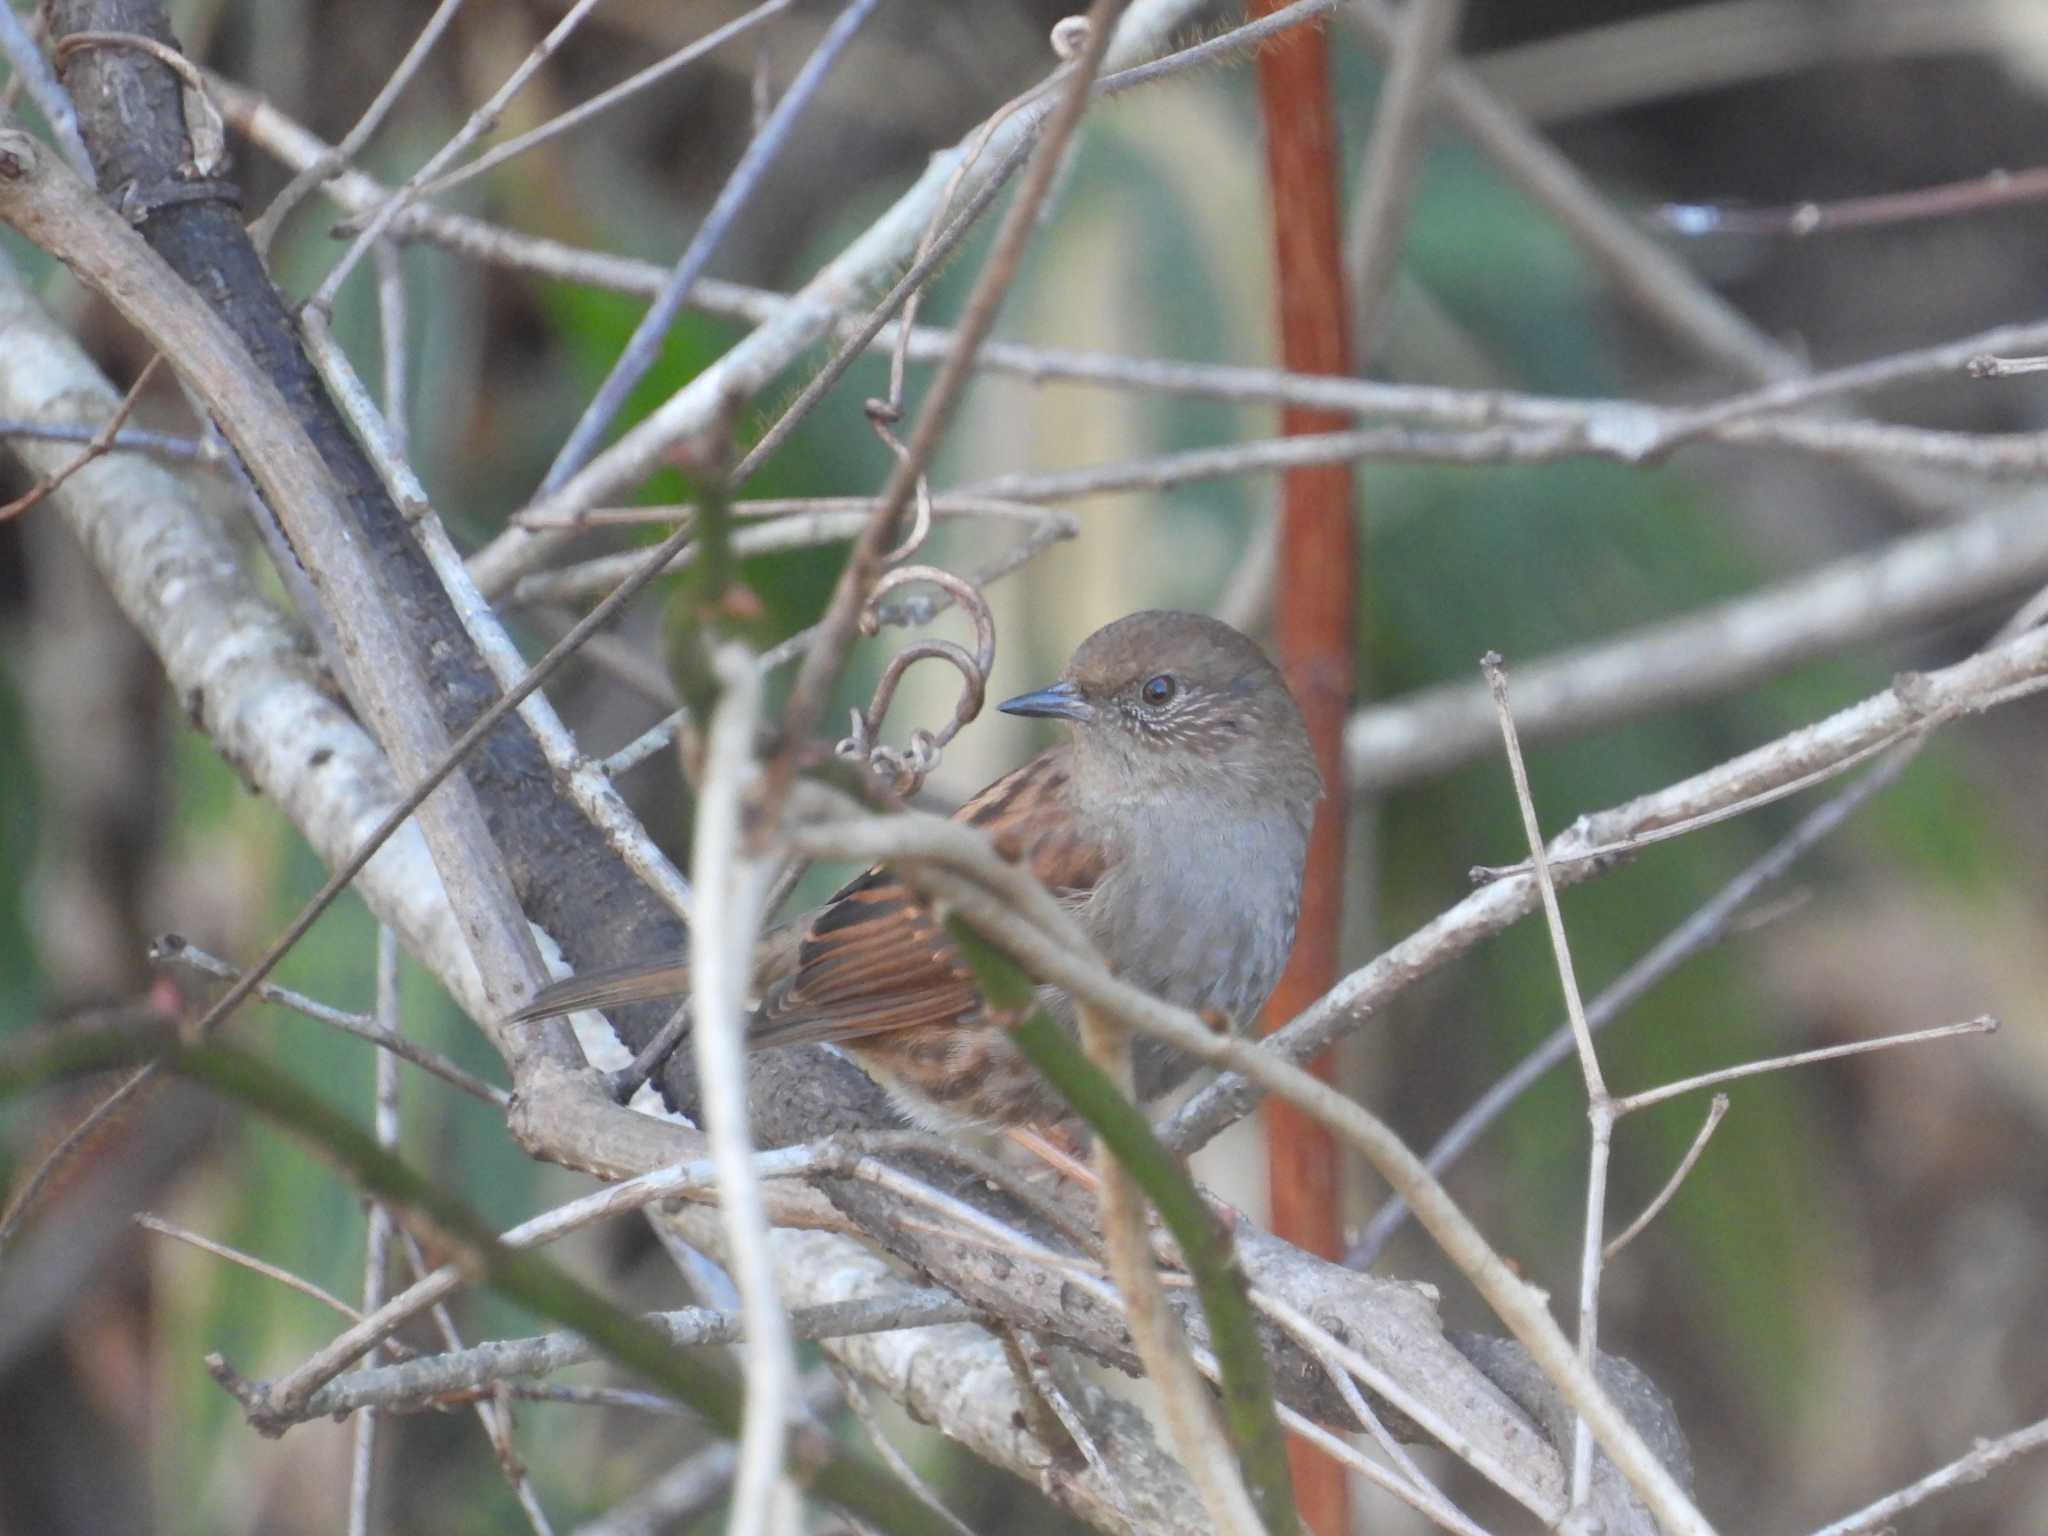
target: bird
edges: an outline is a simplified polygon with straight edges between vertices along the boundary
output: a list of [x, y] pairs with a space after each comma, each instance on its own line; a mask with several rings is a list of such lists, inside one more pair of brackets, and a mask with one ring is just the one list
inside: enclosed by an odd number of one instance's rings
[[[1194, 612], [1147, 610], [1119, 618], [1084, 639], [1055, 683], [1001, 702], [1002, 713], [1062, 722], [1068, 738], [995, 781], [962, 805], [953, 818], [985, 832], [1000, 855], [1023, 864], [1069, 909], [1115, 975], [1165, 1001], [1243, 1026], [1256, 1017], [1278, 980], [1293, 945], [1311, 825], [1323, 787], [1302, 713], [1283, 677], [1257, 643], [1223, 622]], [[929, 1129], [1059, 1127], [1069, 1119], [1064, 1103], [1008, 1038], [1007, 1019], [992, 1013], [932, 902], [881, 864], [854, 878], [816, 911], [770, 931], [757, 949], [749, 1048], [832, 1043], [883, 1086], [908, 1120]], [[513, 1022], [688, 992], [688, 961], [668, 958], [584, 974], [542, 989]], [[1141, 1038], [1134, 1050], [1134, 1086], [1141, 1103], [1164, 1095], [1190, 1075], [1198, 1063], [1163, 1043]], [[1076, 1008], [1059, 988], [1041, 986], [1038, 999], [1071, 1032]]]

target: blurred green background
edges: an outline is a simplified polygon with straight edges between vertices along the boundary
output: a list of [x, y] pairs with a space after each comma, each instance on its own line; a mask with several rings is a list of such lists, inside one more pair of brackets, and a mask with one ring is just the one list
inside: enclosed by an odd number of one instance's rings
[[[1804, 1529], [2048, 1410], [2048, 1102], [2040, 708], [2026, 705], [1949, 729], [1901, 783], [1799, 868], [1790, 905], [1683, 968], [1605, 1038], [1617, 1086], [1991, 1012], [1998, 1037], [1753, 1081], [1672, 1208], [1610, 1271], [1602, 1338], [1666, 1387], [1693, 1441], [1703, 1505], [1732, 1529]], [[362, 1208], [319, 1162], [261, 1126], [174, 1091], [121, 1117], [55, 1191], [20, 1250], [0, 1331], [0, 1532], [336, 1530], [347, 1486], [348, 1432], [328, 1425], [258, 1440], [200, 1367], [210, 1349], [257, 1376], [282, 1370], [333, 1331], [331, 1315], [278, 1285], [103, 1218], [146, 1206], [351, 1297], [360, 1288]], [[323, 875], [292, 829], [198, 738], [49, 516], [0, 527], [0, 1035], [144, 989], [143, 940], [170, 929], [237, 959], [256, 954]], [[1809, 53], [1714, 49], [1693, 80], [1643, 23], [1686, 10], [1617, 0], [1471, 0], [1463, 45], [1631, 215], [1667, 200], [1776, 204], [1898, 190], [2024, 163], [2048, 137], [2048, 16], [1962, 4], [1944, 39], [1871, 44], [1863, 4], [1692, 7], [1753, 26], [1808, 15]], [[1697, 449], [1656, 470], [1364, 467], [1361, 675], [1374, 698], [1467, 676], [1487, 648], [1518, 662], [1758, 588], [1916, 526], [1857, 480], [1807, 460]], [[1233, 66], [1151, 87], [1098, 111], [998, 329], [1005, 338], [1131, 354], [1258, 364], [1274, 353], [1261, 143], [1249, 70]], [[1448, 131], [1432, 140], [1381, 372], [1406, 380], [1683, 401], [1729, 390], [1620, 308], [1565, 235]], [[862, 37], [719, 258], [720, 275], [793, 287], [875, 217], [924, 163], [1040, 72], [1053, 6], [1022, 0], [897, 0]], [[480, 545], [526, 497], [638, 316], [637, 302], [483, 268], [424, 247], [408, 250], [415, 459], [459, 539]], [[1850, 235], [1693, 241], [1681, 253], [1758, 323], [1826, 366], [2037, 315], [2048, 225], [2023, 208]], [[453, 194], [451, 206], [608, 251], [672, 260], [743, 143], [755, 51], [742, 45], [685, 71], [668, 87]], [[1096, 623], [1143, 605], [1214, 606], [1272, 503], [1267, 481], [1073, 502], [1084, 532], [992, 591], [1003, 637], [995, 688], [1032, 687]], [[1989, 608], [1740, 691], [1534, 751], [1532, 786], [1547, 825], [1660, 786], [1971, 648], [2004, 616]], [[1420, 1145], [1561, 1017], [1547, 939], [1526, 923], [1408, 995], [1346, 1048], [1346, 1081]], [[1515, 859], [1522, 837], [1503, 766], [1492, 760], [1359, 802], [1348, 962], [1358, 964], [1464, 894], [1469, 866]], [[185, 47], [335, 140], [392, 67], [426, 8], [383, 0], [173, 4]], [[985, 377], [940, 458], [938, 485], [1266, 435], [1273, 411]], [[1567, 1296], [1574, 1284], [1585, 1145], [1582, 1089], [1572, 1068], [1554, 1071], [1451, 1178], [1452, 1189], [1530, 1277]], [[1793, 824], [1802, 799], [1660, 848], [1564, 898], [1581, 978], [1595, 990]], [[601, 1511], [696, 1443], [690, 1426], [622, 1413], [525, 1403], [516, 1443], [559, 1530]], [[483, 1533], [521, 1521], [481, 1434], [456, 1411], [386, 1424], [382, 1529]], [[364, 164], [395, 180], [433, 150], [564, 8], [507, 0], [469, 8]], [[524, 1159], [489, 1112], [406, 1071], [404, 1150], [507, 1223], [579, 1186]], [[733, 0], [683, 7], [619, 0], [601, 9], [506, 116], [517, 132], [738, 12]], [[873, 358], [856, 367], [746, 494], [862, 495], [888, 465], [859, 408], [887, 382]], [[369, 1120], [372, 1064], [360, 1044], [267, 1007], [236, 1029]], [[1033, 1492], [903, 1425], [914, 1455], [976, 1531], [1058, 1529]], [[372, 928], [346, 901], [283, 966], [279, 980], [342, 1007], [370, 1005]], [[2022, 1463], [1899, 1527], [2015, 1536], [2048, 1528], [2048, 1469]], [[1610, 1210], [1618, 1227], [1662, 1184], [1705, 1108], [1687, 1099], [1622, 1127]], [[2008, 430], [2042, 425], [2042, 387], [1955, 381], [1881, 402], [1925, 423]], [[570, 1250], [588, 1275], [645, 1306], [682, 1301], [672, 1266], [625, 1225]], [[779, 633], [817, 613], [839, 554], [817, 550], [748, 564]], [[651, 707], [586, 668], [552, 691], [597, 752], [651, 720]], [[0, 1169], [15, 1182], [92, 1098], [89, 1086], [0, 1110]], [[135, 339], [32, 253], [8, 244], [120, 381], [143, 360]], [[1019, 758], [1038, 738], [998, 718], [951, 747], [934, 787], [957, 797]], [[687, 316], [636, 401], [644, 411], [744, 333], [737, 321]], [[499, 1074], [477, 1032], [409, 968], [408, 1027], [487, 1077]], [[1345, 153], [1359, 159], [1379, 82], [1371, 57], [1334, 26]], [[277, 271], [303, 294], [332, 257], [331, 210], [316, 202], [286, 226]], [[1451, 1321], [1483, 1326], [1482, 1309], [1412, 1232], [1380, 1267], [1440, 1284]], [[785, 84], [834, 7], [807, 0], [768, 29], [770, 75]], [[688, 818], [666, 759], [626, 786], [652, 828], [672, 841]], [[1256, 1147], [1240, 1130], [1202, 1170], [1240, 1203], [1257, 1202]], [[367, 376], [377, 359], [370, 288], [358, 280], [337, 319]], [[934, 287], [923, 318], [944, 324], [977, 269], [985, 233]], [[946, 717], [949, 681], [907, 688], [889, 734]], [[468, 1337], [530, 1330], [533, 1320], [476, 1297], [456, 1309]], [[1584, 93], [1558, 92], [1542, 39], [1578, 39]], [[245, 147], [238, 169], [256, 209], [285, 174]], [[796, 372], [756, 401], [743, 430], [757, 435], [802, 380]], [[948, 530], [934, 558], [969, 568], [994, 546]], [[621, 632], [653, 651], [660, 607], [645, 603]], [[145, 413], [173, 428], [189, 422], [167, 397]], [[1356, 1173], [1361, 1223], [1381, 1192]]]

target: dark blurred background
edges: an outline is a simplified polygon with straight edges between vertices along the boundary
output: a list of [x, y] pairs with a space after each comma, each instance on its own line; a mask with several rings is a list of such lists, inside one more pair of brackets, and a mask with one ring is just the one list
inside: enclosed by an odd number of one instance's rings
[[[1729, 1530], [1811, 1528], [2048, 1409], [2048, 958], [2040, 706], [2025, 704], [1947, 729], [1902, 782], [1799, 868], [1786, 903], [1661, 986], [1606, 1038], [1609, 1080], [1628, 1088], [1748, 1058], [1995, 1013], [2000, 1035], [1740, 1084], [1730, 1118], [1668, 1213], [1610, 1269], [1602, 1340], [1662, 1382], [1692, 1439], [1703, 1507]], [[302, 1150], [190, 1093], [166, 1090], [115, 1121], [69, 1170], [0, 1280], [0, 1532], [336, 1530], [347, 1482], [348, 1432], [318, 1425], [260, 1441], [199, 1366], [214, 1348], [254, 1375], [286, 1367], [334, 1326], [314, 1302], [128, 1225], [146, 1206], [354, 1295], [364, 1219], [355, 1198]], [[1758, 208], [1882, 194], [2034, 164], [2048, 145], [2048, 8], [1986, 0], [1470, 0], [1459, 50], [1633, 218], [1669, 203]], [[257, 952], [323, 873], [295, 835], [195, 734], [54, 517], [0, 526], [0, 1031], [141, 992], [147, 936], [172, 928], [237, 958]], [[1651, 471], [1583, 461], [1534, 470], [1365, 466], [1362, 675], [1375, 698], [1466, 676], [1486, 648], [1522, 661], [1751, 590], [1941, 520], [1815, 459], [1698, 447]], [[1259, 364], [1275, 353], [1259, 124], [1243, 64], [1151, 86], [1100, 111], [998, 330], [1006, 338], [1127, 353]], [[1405, 380], [1683, 402], [1735, 390], [1617, 303], [1568, 238], [1447, 127], [1433, 138], [1379, 373]], [[1003, 0], [889, 0], [835, 76], [718, 260], [719, 275], [786, 290], [814, 272], [946, 146], [1043, 72], [1054, 5]], [[480, 545], [525, 498], [638, 314], [638, 303], [411, 249], [415, 459], [459, 536]], [[1851, 233], [1660, 236], [1760, 328], [1825, 367], [2042, 316], [2048, 213], [2031, 204]], [[450, 203], [526, 231], [671, 261], [745, 142], [755, 68], [784, 85], [837, 7], [804, 0], [752, 42], [720, 52], [648, 96], [461, 189]], [[1142, 605], [1214, 606], [1270, 504], [1263, 481], [1073, 503], [1084, 533], [997, 588], [1004, 684], [1028, 685], [1097, 622]], [[1980, 644], [2005, 614], [1987, 607], [1737, 692], [1536, 750], [1533, 787], [1548, 826], [1681, 777]], [[1348, 1084], [1423, 1144], [1561, 1016], [1547, 940], [1526, 923], [1377, 1017], [1345, 1052]], [[417, 0], [173, 4], [185, 48], [334, 141], [375, 93], [429, 8]], [[1360, 805], [1351, 965], [1459, 898], [1468, 866], [1516, 858], [1521, 833], [1503, 769], [1492, 759]], [[941, 457], [939, 484], [1268, 434], [1275, 412], [985, 378]], [[1582, 1088], [1559, 1069], [1452, 1175], [1451, 1188], [1527, 1274], [1566, 1297], [1575, 1281], [1585, 1144]], [[1596, 989], [1794, 822], [1802, 799], [1660, 848], [1564, 898], [1581, 978]], [[478, 0], [464, 14], [363, 163], [389, 180], [418, 165], [562, 13], [554, 0]], [[693, 1444], [689, 1427], [612, 1412], [527, 1404], [517, 1443], [560, 1529], [606, 1507]], [[462, 1413], [405, 1419], [386, 1433], [382, 1516], [389, 1531], [498, 1531], [520, 1520], [482, 1438]], [[407, 1076], [405, 1147], [508, 1222], [576, 1185], [524, 1160], [489, 1113]], [[510, 108], [504, 133], [535, 124], [743, 9], [611, 0]], [[887, 466], [858, 406], [885, 383], [876, 362], [857, 368], [748, 493], [861, 495]], [[2043, 385], [1955, 378], [1868, 401], [1895, 419], [1984, 431], [2042, 427]], [[2036, 1460], [1904, 1518], [1898, 1529], [2017, 1536], [2048, 1528], [2048, 1464]], [[977, 1531], [1056, 1529], [1032, 1492], [902, 1425], [915, 1456]], [[1690, 1098], [1622, 1126], [1610, 1209], [1618, 1227], [1662, 1184], [1705, 1109]], [[238, 1026], [368, 1116], [371, 1065], [360, 1046], [266, 1008]], [[369, 920], [345, 905], [285, 965], [283, 981], [349, 1008], [370, 1002]], [[625, 1225], [574, 1250], [590, 1274], [647, 1306], [680, 1300], [667, 1258]], [[144, 360], [137, 341], [43, 258], [7, 243], [122, 383]], [[93, 1098], [88, 1088], [0, 1111], [0, 1170], [15, 1183]], [[756, 562], [747, 574], [784, 630], [817, 611], [837, 559], [817, 552]], [[554, 692], [605, 751], [653, 716], [588, 669]], [[1334, 22], [1346, 156], [1359, 160], [1380, 76], [1356, 32]], [[990, 721], [949, 750], [938, 788], [967, 790], [1028, 748], [1022, 725]], [[737, 321], [690, 315], [640, 398], [657, 400], [743, 333]], [[286, 227], [277, 270], [301, 294], [333, 258], [332, 209], [315, 201]], [[419, 1033], [489, 1075], [489, 1052], [437, 992], [411, 976], [406, 1001]], [[1447, 1318], [1482, 1327], [1482, 1309], [1412, 1232], [1380, 1268], [1442, 1284]], [[1244, 1204], [1257, 1199], [1255, 1143], [1236, 1132], [1203, 1172]], [[651, 826], [671, 836], [685, 819], [665, 761], [629, 784]], [[374, 310], [359, 279], [340, 318], [366, 374], [375, 365]], [[530, 1320], [474, 1298], [459, 1309], [472, 1337], [530, 1329]], [[943, 324], [972, 276], [978, 245], [938, 283], [925, 318]], [[258, 209], [287, 173], [244, 146], [237, 171]], [[935, 723], [948, 706], [940, 685], [900, 701], [896, 721]], [[1969, 512], [2014, 488], [1961, 486], [1948, 499]], [[1361, 1222], [1381, 1193], [1362, 1171], [1352, 1181]], [[653, 646], [658, 604], [623, 632]], [[799, 380], [757, 401], [756, 432]], [[149, 419], [188, 424], [167, 394]]]

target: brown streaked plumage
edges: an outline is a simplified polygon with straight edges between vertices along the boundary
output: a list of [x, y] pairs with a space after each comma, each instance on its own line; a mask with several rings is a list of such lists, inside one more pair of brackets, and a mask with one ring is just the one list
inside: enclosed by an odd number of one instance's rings
[[[1129, 615], [1084, 640], [1057, 685], [1003, 703], [1004, 711], [1066, 720], [1073, 737], [991, 784], [956, 812], [1067, 903], [1118, 975], [1170, 1001], [1249, 1022], [1272, 989], [1291, 945], [1310, 821], [1321, 788], [1298, 709], [1278, 673], [1252, 641], [1202, 615], [1157, 611]], [[1012, 1124], [1059, 1119], [1063, 1106], [985, 1013], [975, 983], [923, 897], [880, 867], [855, 879], [815, 913], [766, 935], [758, 955], [751, 1046], [835, 1043], [885, 1085], [912, 1118], [940, 1125], [979, 1121]], [[544, 989], [516, 1020], [688, 991], [688, 965], [668, 962], [589, 974]], [[1185, 1076], [1192, 1062], [1151, 1042], [1140, 1042], [1137, 1065], [1140, 1097], [1157, 1096]], [[1042, 1000], [1069, 1025], [1073, 1007], [1057, 989], [1041, 988]]]

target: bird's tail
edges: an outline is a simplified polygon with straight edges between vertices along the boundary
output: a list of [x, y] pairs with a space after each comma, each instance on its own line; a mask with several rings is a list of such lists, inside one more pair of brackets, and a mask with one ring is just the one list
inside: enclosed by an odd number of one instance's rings
[[590, 1008], [601, 1008], [687, 994], [690, 987], [690, 968], [685, 960], [654, 962], [642, 961], [584, 972], [543, 988], [522, 1008], [508, 1016], [508, 1022], [521, 1023]]

